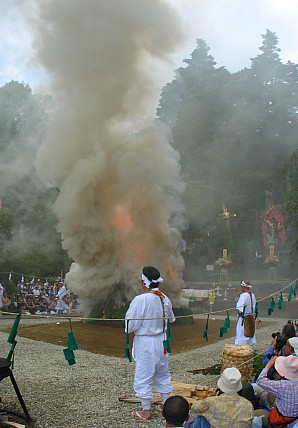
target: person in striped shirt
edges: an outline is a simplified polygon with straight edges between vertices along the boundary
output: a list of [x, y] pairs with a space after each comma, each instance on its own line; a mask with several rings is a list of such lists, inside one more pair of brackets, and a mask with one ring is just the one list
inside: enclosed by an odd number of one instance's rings
[[[266, 416], [254, 418], [252, 426], [254, 428], [262, 427], [262, 423], [265, 427], [286, 426], [289, 428], [295, 427], [298, 419], [298, 360], [297, 356], [291, 355], [286, 357], [280, 356], [273, 356], [266, 365], [260, 374], [256, 382], [258, 385], [266, 391], [275, 395], [275, 405]], [[276, 369], [275, 380], [268, 379], [268, 371], [273, 367]], [[279, 418], [281, 424], [284, 419], [285, 425], [273, 425]]]

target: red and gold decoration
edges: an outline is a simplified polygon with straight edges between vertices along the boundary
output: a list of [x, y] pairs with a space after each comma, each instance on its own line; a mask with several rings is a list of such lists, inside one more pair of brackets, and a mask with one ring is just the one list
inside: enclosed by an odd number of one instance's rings
[[279, 209], [277, 205], [272, 204], [266, 209], [265, 213], [261, 216], [263, 239], [264, 246], [267, 248], [271, 245], [283, 244], [286, 240], [286, 232], [284, 222], [284, 218]]

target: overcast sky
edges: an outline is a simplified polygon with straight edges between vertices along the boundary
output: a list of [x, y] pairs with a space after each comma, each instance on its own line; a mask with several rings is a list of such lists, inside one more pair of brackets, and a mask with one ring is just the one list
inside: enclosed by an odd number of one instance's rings
[[[256, 56], [259, 52], [258, 48], [262, 43], [261, 34], [265, 34], [267, 28], [276, 33], [279, 39], [279, 45], [283, 62], [290, 60], [298, 63], [298, 0], [167, 0], [171, 2], [185, 22], [189, 37], [183, 49], [175, 57], [174, 69], [180, 67], [184, 58], [188, 58], [195, 47], [197, 37], [205, 40], [210, 48], [210, 52], [214, 57], [218, 66], [225, 66], [233, 72], [250, 65], [250, 58]], [[45, 91], [46, 73], [32, 62], [30, 56], [32, 52], [31, 45], [32, 35], [24, 17], [24, 10], [28, 11], [31, 0], [0, 0], [0, 26], [1, 30], [0, 49], [0, 87], [11, 80], [28, 83], [34, 91]], [[169, 70], [169, 75], [164, 78], [170, 81], [173, 77], [173, 72]]]

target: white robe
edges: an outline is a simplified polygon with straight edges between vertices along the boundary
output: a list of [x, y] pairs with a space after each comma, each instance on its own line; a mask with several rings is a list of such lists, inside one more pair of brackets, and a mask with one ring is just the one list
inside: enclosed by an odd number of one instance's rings
[[[148, 292], [140, 295], [134, 298], [125, 316], [125, 320], [129, 320], [127, 330], [127, 321], [125, 330], [129, 333], [134, 332], [134, 337], [132, 355], [135, 362], [135, 366], [134, 389], [137, 397], [141, 398], [142, 404], [145, 402], [150, 402], [153, 396], [153, 390], [158, 393], [163, 394], [169, 394], [172, 390], [170, 375], [168, 367], [168, 353], [164, 354], [163, 342], [166, 338], [166, 334], [162, 331], [164, 326], [162, 305], [160, 297], [152, 293]], [[165, 317], [169, 318], [169, 322], [174, 322], [175, 318], [172, 309], [172, 304], [166, 295], [164, 298], [164, 305]], [[140, 318], [138, 321], [132, 318]], [[160, 319], [151, 319], [153, 318], [162, 318]]]
[[[240, 296], [238, 301], [236, 307], [239, 312], [243, 312], [244, 307], [246, 304], [245, 311], [245, 315], [253, 314], [255, 309], [256, 301], [255, 295], [252, 292], [252, 301], [253, 305], [251, 305], [251, 300], [249, 292], [243, 292]], [[236, 332], [235, 345], [240, 346], [244, 345], [248, 345], [252, 346], [256, 344], [256, 339], [255, 335], [252, 337], [244, 337], [244, 327], [242, 324], [243, 320], [241, 316], [240, 316], [237, 323], [236, 328]]]
[[0, 308], [2, 308], [2, 302], [3, 292], [4, 290], [2, 285], [0, 282]]
[[64, 302], [63, 298], [67, 295], [67, 291], [65, 286], [63, 285], [59, 290], [56, 296], [57, 298], [58, 296], [58, 301], [56, 307], [54, 308], [58, 311], [62, 310], [60, 311], [68, 310], [69, 308], [69, 306]]

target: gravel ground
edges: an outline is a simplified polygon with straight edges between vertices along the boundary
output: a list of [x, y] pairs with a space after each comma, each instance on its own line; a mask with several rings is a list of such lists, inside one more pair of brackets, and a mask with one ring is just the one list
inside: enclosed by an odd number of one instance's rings
[[[134, 397], [132, 388], [133, 382], [134, 364], [123, 358], [110, 357], [79, 350], [75, 351], [76, 364], [70, 367], [64, 358], [63, 347], [18, 337], [16, 346], [14, 375], [30, 414], [34, 420], [36, 428], [132, 428], [137, 427], [160, 428], [166, 426], [159, 411], [153, 406], [153, 418], [149, 421], [134, 420], [131, 416], [132, 411], [139, 408], [138, 404], [119, 401], [119, 397]], [[207, 346], [183, 353], [170, 355], [169, 362], [172, 380], [180, 382], [201, 385], [216, 386], [218, 376], [188, 373], [188, 371], [208, 367], [221, 362], [221, 353], [225, 344], [233, 344], [234, 339], [221, 339], [218, 343]], [[260, 323], [257, 328], [257, 343], [256, 350], [259, 354], [267, 349], [271, 340], [271, 333], [280, 330], [288, 320], [282, 319], [270, 318], [270, 325]], [[0, 392], [2, 399], [2, 406], [21, 412], [21, 408], [9, 378], [5, 378], [1, 383]], [[7, 342], [7, 334], [0, 331], [1, 356], [6, 357], [10, 346]], [[48, 320], [37, 320], [22, 318], [22, 325], [31, 323], [52, 322]], [[0, 324], [11, 326], [13, 321], [0, 316]]]

